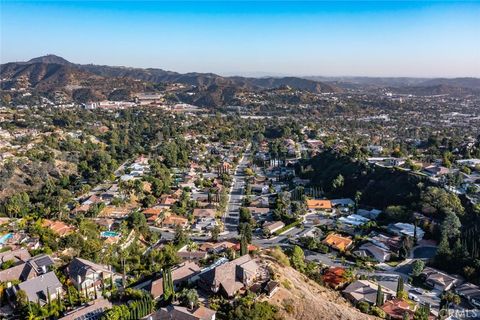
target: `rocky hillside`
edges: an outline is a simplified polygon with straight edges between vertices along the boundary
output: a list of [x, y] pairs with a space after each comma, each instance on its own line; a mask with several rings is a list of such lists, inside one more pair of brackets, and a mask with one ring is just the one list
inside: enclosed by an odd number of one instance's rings
[[290, 267], [283, 267], [273, 258], [267, 256], [264, 258], [268, 261], [276, 279], [281, 284], [281, 288], [267, 301], [279, 308], [281, 317], [288, 320], [331, 320], [335, 319], [350, 320], [359, 320], [376, 319], [376, 318], [362, 313], [356, 309], [337, 292], [319, 285], [294, 269]]

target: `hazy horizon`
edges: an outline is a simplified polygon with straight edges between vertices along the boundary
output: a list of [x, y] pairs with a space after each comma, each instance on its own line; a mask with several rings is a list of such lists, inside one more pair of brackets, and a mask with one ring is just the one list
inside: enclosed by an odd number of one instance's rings
[[222, 75], [265, 76], [384, 77], [444, 78], [463, 77], [480, 77], [480, 42], [477, 37], [480, 27], [480, 3], [476, 2], [309, 2], [282, 1], [278, 2], [137, 2], [100, 2], [1, 1], [1, 62], [24, 61], [47, 54], [55, 54], [75, 63], [161, 69], [178, 72], [210, 72]]

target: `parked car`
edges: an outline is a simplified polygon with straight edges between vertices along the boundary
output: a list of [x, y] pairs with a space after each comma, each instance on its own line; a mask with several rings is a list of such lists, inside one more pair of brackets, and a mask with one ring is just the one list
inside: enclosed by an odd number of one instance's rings
[[408, 297], [409, 299], [414, 301], [416, 302], [420, 302], [420, 300], [417, 295], [410, 293], [409, 292]]

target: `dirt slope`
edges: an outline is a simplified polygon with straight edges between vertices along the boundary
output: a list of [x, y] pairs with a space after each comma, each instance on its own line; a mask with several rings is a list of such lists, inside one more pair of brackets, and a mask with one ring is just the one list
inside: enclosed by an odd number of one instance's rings
[[356, 309], [337, 292], [319, 285], [294, 269], [290, 267], [283, 267], [270, 257], [265, 257], [273, 272], [277, 281], [281, 284], [280, 289], [267, 301], [279, 307], [281, 316], [285, 319], [306, 320], [331, 320], [340, 319], [345, 320], [349, 319], [353, 320], [372, 319], [376, 318], [362, 313]]

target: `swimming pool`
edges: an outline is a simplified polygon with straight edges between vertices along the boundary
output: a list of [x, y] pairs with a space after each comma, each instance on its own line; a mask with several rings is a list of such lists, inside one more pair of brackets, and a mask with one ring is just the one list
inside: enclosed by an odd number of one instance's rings
[[8, 233], [6, 234], [1, 237], [0, 238], [0, 244], [4, 244], [7, 240], [13, 237], [13, 234], [12, 233]]
[[119, 233], [118, 232], [110, 231], [104, 231], [100, 233], [101, 237], [105, 237], [106, 238], [111, 237], [115, 237], [119, 236]]

